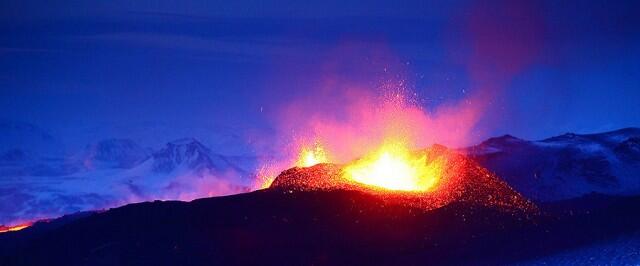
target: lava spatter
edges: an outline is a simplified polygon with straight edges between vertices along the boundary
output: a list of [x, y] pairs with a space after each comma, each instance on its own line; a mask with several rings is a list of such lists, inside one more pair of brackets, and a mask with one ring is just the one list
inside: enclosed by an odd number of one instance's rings
[[[523, 211], [528, 212], [537, 211], [537, 207], [509, 186], [497, 176], [465, 156], [439, 145], [435, 145], [426, 149], [409, 153], [407, 158], [424, 164], [427, 178], [435, 180], [423, 187], [417, 186], [418, 189], [399, 189], [395, 185], [387, 186], [395, 181], [378, 181], [382, 183], [368, 183], [353, 177], [354, 171], [351, 167], [361, 165], [358, 161], [346, 165], [328, 164], [320, 164], [310, 167], [295, 167], [281, 173], [271, 184], [270, 189], [281, 189], [285, 191], [332, 190], [339, 189], [356, 190], [377, 195], [391, 202], [407, 204], [427, 210], [443, 207], [454, 202], [463, 202], [481, 206], [498, 208], [509, 211]], [[388, 171], [386, 178], [394, 178], [394, 171]], [[364, 170], [354, 174], [367, 174]], [[377, 178], [383, 178], [382, 174], [374, 179], [378, 182]], [[420, 184], [419, 180], [411, 184]], [[438, 168], [434, 170], [427, 171], [431, 168]], [[378, 160], [371, 160], [375, 164]]]

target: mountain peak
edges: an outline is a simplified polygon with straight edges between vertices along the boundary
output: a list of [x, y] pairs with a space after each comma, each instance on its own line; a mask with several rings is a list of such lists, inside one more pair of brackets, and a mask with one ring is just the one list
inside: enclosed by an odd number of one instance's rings
[[194, 138], [185, 137], [187, 138], [182, 138], [178, 139], [168, 142], [168, 144], [173, 145], [200, 145], [204, 147], [199, 141]]
[[557, 136], [555, 136], [542, 140], [542, 142], [554, 142], [569, 141], [573, 141], [581, 139], [584, 136], [579, 134], [568, 132]]
[[495, 138], [495, 139], [508, 140], [522, 140], [522, 139], [515, 137], [509, 134], [507, 134], [500, 136]]
[[182, 138], [170, 142], [162, 149], [153, 154], [154, 162], [154, 170], [162, 172], [170, 172], [180, 168], [188, 170], [205, 171], [212, 171], [216, 169], [211, 158], [211, 151], [205, 146], [197, 140], [193, 138]]
[[147, 159], [149, 156], [146, 150], [131, 139], [125, 139], [111, 138], [109, 139], [105, 139], [93, 144], [88, 145], [85, 149], [85, 155], [83, 159], [84, 165], [93, 168], [97, 162], [99, 164], [104, 164], [108, 167], [115, 168], [130, 168], [137, 165]]
[[640, 128], [630, 127], [599, 133], [585, 134], [578, 134], [570, 132], [560, 135], [552, 137], [542, 140], [542, 142], [564, 142], [568, 141], [572, 142], [590, 139], [598, 141], [613, 143], [619, 143], [624, 141], [632, 137], [640, 137]]
[[513, 136], [508, 134], [507, 134], [497, 137], [490, 138], [482, 142], [480, 145], [495, 146], [501, 146], [518, 143], [526, 142], [528, 141]]

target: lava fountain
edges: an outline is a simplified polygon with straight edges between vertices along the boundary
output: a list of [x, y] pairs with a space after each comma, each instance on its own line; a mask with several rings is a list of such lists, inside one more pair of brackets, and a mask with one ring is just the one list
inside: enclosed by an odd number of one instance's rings
[[392, 142], [382, 146], [381, 148], [362, 158], [346, 166], [343, 170], [343, 178], [350, 180], [366, 185], [391, 190], [422, 192], [430, 191], [437, 183], [440, 177], [442, 170], [442, 160], [437, 160], [427, 163], [427, 155], [423, 153], [419, 154], [411, 153], [404, 142]]
[[312, 147], [304, 147], [302, 148], [298, 159], [295, 166], [302, 167], [309, 167], [320, 163], [324, 163], [328, 162], [327, 154], [324, 148], [320, 143], [321, 142], [316, 141]]
[[[385, 190], [403, 192], [430, 192], [436, 188], [448, 161], [441, 158], [430, 158], [427, 153], [415, 152], [415, 148], [431, 140], [435, 132], [457, 132], [452, 129], [448, 130], [435, 126], [428, 133], [425, 129], [437, 123], [413, 100], [407, 96], [408, 92], [403, 89], [388, 89], [378, 95], [362, 93], [353, 98], [353, 102], [347, 101], [344, 113], [336, 116], [340, 119], [335, 119], [327, 114], [321, 115], [310, 115], [304, 120], [295, 119], [302, 127], [290, 131], [299, 133], [287, 141], [293, 149], [283, 160], [265, 163], [258, 171], [256, 187], [263, 189], [269, 187], [280, 171], [292, 167], [304, 168], [326, 163], [334, 163], [341, 164], [341, 179], [346, 182], [376, 190]], [[448, 117], [453, 120], [457, 117]]]
[[309, 167], [294, 167], [280, 173], [270, 184], [269, 189], [291, 193], [295, 191], [330, 191], [335, 190], [358, 191], [378, 196], [386, 203], [407, 205], [425, 210], [430, 210], [448, 205], [454, 202], [501, 209], [507, 211], [537, 212], [537, 207], [493, 173], [464, 155], [440, 145], [433, 145], [427, 148], [414, 151], [410, 150], [400, 143], [387, 144], [363, 157], [347, 164], [322, 163]]

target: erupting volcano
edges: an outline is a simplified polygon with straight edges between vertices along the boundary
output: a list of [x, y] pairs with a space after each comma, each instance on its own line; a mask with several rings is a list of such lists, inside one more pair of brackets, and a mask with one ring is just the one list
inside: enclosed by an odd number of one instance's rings
[[69, 1], [8, 0], [0, 3], [0, 191], [0, 266], [197, 265], [640, 265], [640, 43], [640, 0], [534, 1], [362, 1]]
[[[389, 202], [407, 204], [429, 210], [441, 207], [454, 202], [465, 202], [508, 210], [535, 211], [536, 207], [497, 176], [465, 156], [435, 143], [461, 144], [472, 128], [478, 112], [473, 104], [461, 105], [456, 108], [433, 112], [426, 111], [419, 105], [419, 101], [410, 96], [416, 96], [400, 82], [396, 83], [391, 82], [384, 85], [382, 90], [376, 93], [358, 91], [347, 96], [336, 109], [318, 111], [313, 108], [305, 108], [308, 104], [294, 106], [305, 106], [298, 109], [286, 108], [284, 132], [296, 132], [293, 136], [285, 135], [285, 143], [292, 143], [297, 153], [277, 165], [282, 169], [268, 171], [260, 180], [264, 180], [260, 187], [288, 191], [331, 190], [356, 190], [380, 196]], [[281, 173], [279, 172], [289, 167], [294, 167]], [[425, 149], [415, 148], [429, 146]]]
[[509, 186], [497, 176], [465, 156], [439, 145], [418, 151], [410, 151], [401, 145], [397, 144], [391, 146], [387, 145], [372, 153], [345, 165], [325, 163], [307, 167], [295, 167], [281, 173], [271, 184], [270, 189], [290, 191], [308, 191], [355, 190], [377, 195], [391, 203], [406, 204], [428, 210], [438, 208], [454, 202], [464, 202], [479, 206], [492, 207], [507, 211], [537, 212], [537, 207]]

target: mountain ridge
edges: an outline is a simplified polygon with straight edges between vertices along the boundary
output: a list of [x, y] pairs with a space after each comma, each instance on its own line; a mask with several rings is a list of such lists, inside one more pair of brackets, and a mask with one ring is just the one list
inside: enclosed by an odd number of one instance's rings
[[496, 173], [526, 196], [538, 201], [550, 201], [575, 197], [594, 192], [609, 194], [634, 194], [640, 192], [640, 144], [637, 140], [640, 136], [640, 128], [623, 128], [623, 129], [593, 134], [577, 134], [569, 133], [536, 141], [531, 141], [514, 138], [492, 138], [477, 145], [459, 150], [468, 155], [485, 167]]
[[[217, 153], [195, 138], [178, 138], [157, 149], [142, 148], [147, 156], [147, 160], [138, 160], [135, 151], [131, 154], [124, 153], [112, 158], [114, 163], [96, 164], [89, 168], [81, 164], [87, 153], [80, 152], [73, 158], [47, 158], [20, 150], [9, 151], [0, 157], [0, 175], [4, 178], [0, 190], [6, 192], [0, 199], [14, 204], [0, 206], [0, 212], [7, 213], [4, 217], [0, 216], [0, 224], [12, 224], [12, 216], [27, 219], [32, 214], [35, 220], [43, 217], [54, 217], [68, 213], [96, 208], [111, 207], [129, 202], [156, 198], [167, 199], [188, 199], [247, 191], [259, 162], [266, 160], [259, 156], [228, 156]], [[567, 134], [536, 141], [525, 140], [509, 135], [490, 138], [475, 146], [455, 150], [467, 155], [484, 167], [496, 174], [522, 195], [537, 202], [545, 202], [573, 198], [593, 192], [615, 195], [631, 195], [640, 194], [640, 136], [635, 135], [640, 129], [636, 128], [625, 128], [596, 134]], [[162, 160], [155, 162], [153, 154]], [[118, 158], [132, 158], [120, 162]], [[126, 164], [126, 168], [113, 167]], [[65, 206], [53, 206], [62, 202]]]

